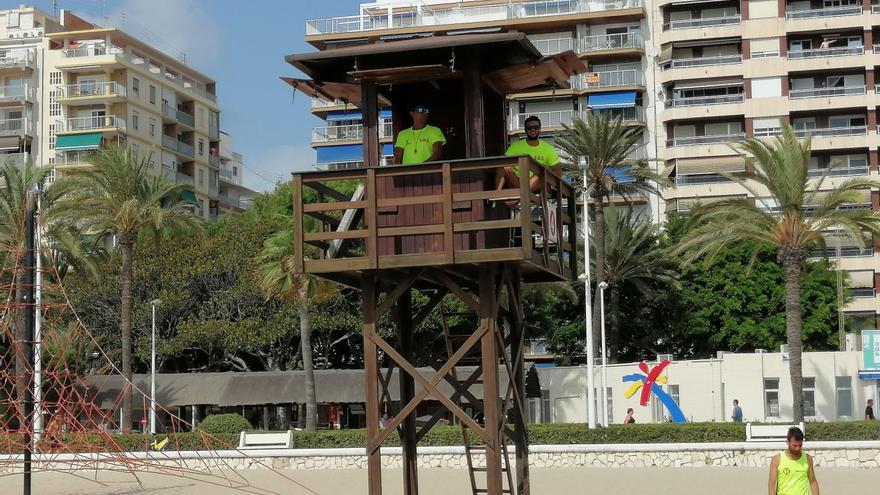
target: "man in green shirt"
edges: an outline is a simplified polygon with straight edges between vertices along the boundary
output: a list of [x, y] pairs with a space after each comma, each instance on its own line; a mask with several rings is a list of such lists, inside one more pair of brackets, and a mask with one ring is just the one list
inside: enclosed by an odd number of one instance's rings
[[[527, 138], [511, 143], [505, 154], [509, 156], [522, 155], [529, 155], [541, 165], [549, 169], [555, 173], [561, 176], [561, 169], [558, 156], [552, 145], [539, 139], [541, 127], [541, 120], [535, 116], [530, 116], [525, 120], [524, 127]], [[519, 187], [519, 169], [514, 167], [505, 167], [504, 172], [498, 176], [496, 187], [498, 191], [506, 187], [513, 188]], [[540, 189], [540, 179], [530, 172], [529, 186], [532, 192], [538, 193]]]
[[394, 152], [394, 164], [415, 164], [438, 160], [441, 154], [442, 146], [446, 143], [446, 139], [440, 129], [427, 124], [429, 110], [426, 105], [419, 104], [412, 107], [410, 114], [413, 121], [412, 127], [402, 130], [395, 141]]
[[802, 451], [804, 436], [800, 428], [794, 426], [789, 429], [787, 436], [787, 450], [773, 457], [771, 462], [768, 486], [768, 495], [820, 495], [819, 486], [814, 472], [813, 459]]

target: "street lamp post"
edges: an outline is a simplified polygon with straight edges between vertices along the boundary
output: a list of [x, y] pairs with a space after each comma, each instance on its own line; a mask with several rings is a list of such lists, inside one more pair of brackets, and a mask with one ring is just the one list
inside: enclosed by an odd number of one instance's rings
[[586, 393], [587, 403], [587, 421], [589, 429], [595, 429], [596, 425], [595, 383], [594, 370], [594, 346], [592, 330], [591, 286], [590, 279], [590, 261], [589, 248], [590, 242], [588, 204], [589, 199], [588, 180], [587, 174], [589, 163], [589, 157], [581, 157], [579, 161], [579, 167], [582, 171], [583, 189], [583, 218], [584, 240], [584, 271], [579, 277], [584, 281], [585, 303], [585, 333], [587, 364], [587, 389]]
[[151, 348], [151, 381], [150, 404], [150, 434], [154, 435], [157, 433], [156, 428], [156, 309], [157, 305], [161, 304], [161, 300], [155, 299], [151, 301], [152, 317]]
[[606, 330], [605, 322], [604, 293], [608, 287], [608, 283], [604, 281], [599, 284], [598, 283], [600, 311], [601, 330], [602, 380], [602, 418], [601, 423], [604, 427], [608, 427], [608, 407], [607, 374]]

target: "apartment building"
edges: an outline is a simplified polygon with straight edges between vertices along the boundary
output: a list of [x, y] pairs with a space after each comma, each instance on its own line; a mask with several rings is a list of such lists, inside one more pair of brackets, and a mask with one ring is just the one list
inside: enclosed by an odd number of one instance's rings
[[41, 150], [42, 141], [38, 126], [43, 102], [41, 79], [44, 68], [42, 52], [46, 32], [62, 29], [57, 21], [36, 9], [23, 7], [18, 9], [0, 11], [0, 163], [21, 164], [29, 160], [39, 163], [42, 159]]
[[[570, 88], [510, 95], [507, 102], [509, 141], [523, 138], [524, 119], [533, 114], [540, 118], [543, 126], [542, 137], [550, 140], [577, 116], [581, 116], [589, 109], [620, 117], [629, 125], [646, 127], [653, 119], [653, 95], [645, 89], [654, 86], [653, 75], [645, 47], [651, 43], [649, 32], [649, 13], [641, 0], [573, 0], [551, 1], [468, 0], [453, 2], [446, 0], [382, 0], [363, 4], [356, 15], [306, 21], [306, 40], [321, 50], [347, 44], [429, 34], [459, 33], [474, 30], [515, 30], [525, 32], [539, 51], [547, 56], [569, 50], [579, 54], [589, 67], [590, 73], [570, 79]], [[329, 101], [313, 98], [312, 112], [327, 122], [313, 129], [312, 144], [317, 152], [317, 167], [333, 169], [361, 166], [362, 161], [361, 144], [362, 129], [359, 110], [340, 101]], [[383, 146], [384, 162], [389, 162], [394, 150], [390, 109], [381, 111], [380, 139]], [[633, 158], [647, 158], [649, 149], [653, 149], [652, 133], [646, 131], [644, 141]], [[647, 207], [648, 197], [634, 200]]]
[[219, 207], [221, 212], [241, 212], [251, 207], [256, 192], [243, 185], [244, 163], [242, 155], [234, 150], [233, 136], [221, 129], [219, 155], [220, 160], [219, 181]]
[[[847, 0], [650, 0], [477, 0], [452, 2], [440, 0], [379, 1], [361, 4], [356, 15], [306, 21], [306, 40], [321, 50], [354, 43], [401, 39], [411, 36], [493, 30], [517, 30], [527, 33], [535, 46], [546, 55], [574, 49], [587, 64], [591, 72], [571, 79], [569, 88], [511, 95], [508, 100], [509, 140], [520, 138], [525, 117], [536, 114], [543, 122], [544, 136], [550, 138], [574, 118], [592, 109], [621, 117], [627, 124], [645, 126], [645, 139], [634, 158], [647, 158], [675, 184], [659, 197], [634, 199], [658, 222], [671, 213], [686, 214], [695, 203], [742, 196], [768, 209], [776, 208], [765, 195], [756, 197], [720, 174], [745, 171], [746, 161], [729, 145], [746, 137], [769, 137], [780, 134], [782, 122], [792, 124], [800, 135], [813, 137], [812, 175], [819, 176], [832, 167], [831, 178], [823, 183], [823, 189], [854, 176], [877, 176], [880, 135], [877, 119], [879, 85], [874, 77], [880, 51], [880, 4]], [[880, 279], [880, 239], [871, 239], [867, 248], [829, 234], [827, 251], [813, 254], [835, 258], [850, 273], [853, 301], [845, 308], [853, 332], [880, 326], [880, 302], [876, 292]], [[327, 123], [313, 130], [312, 143], [318, 152], [318, 167], [335, 168], [361, 166], [360, 112], [349, 104], [313, 99], [312, 111]], [[385, 155], [392, 154], [390, 113], [385, 110], [382, 134]], [[867, 190], [858, 205], [880, 208], [880, 192]]]
[[0, 147], [14, 162], [30, 159], [39, 164], [54, 166], [53, 179], [89, 167], [85, 159], [88, 153], [110, 144], [129, 148], [139, 158], [148, 157], [154, 173], [171, 180], [193, 186], [195, 192], [184, 198], [194, 203], [196, 212], [203, 218], [216, 218], [220, 210], [220, 127], [215, 82], [179, 60], [116, 28], [102, 28], [63, 10], [57, 19], [31, 7], [23, 7], [0, 11], [0, 102]]

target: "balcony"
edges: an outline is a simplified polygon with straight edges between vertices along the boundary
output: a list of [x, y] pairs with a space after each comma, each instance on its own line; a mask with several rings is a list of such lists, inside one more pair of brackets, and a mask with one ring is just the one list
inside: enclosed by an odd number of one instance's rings
[[863, 135], [867, 134], [867, 126], [842, 126], [838, 127], [819, 128], [805, 129], [796, 129], [795, 133], [797, 137], [802, 138], [809, 136], [817, 137], [840, 136], [844, 136]]
[[176, 110], [175, 115], [176, 119], [181, 123], [189, 127], [194, 127], [194, 116], [184, 112], [180, 110]]
[[864, 46], [848, 46], [844, 47], [837, 47], [821, 48], [805, 50], [789, 51], [786, 57], [790, 60], [806, 59], [832, 57], [856, 55], [864, 54]]
[[868, 257], [873, 256], [875, 250], [871, 247], [849, 246], [845, 246], [838, 249], [835, 247], [813, 250], [810, 254], [812, 258], [835, 258], [839, 256], [842, 257]]
[[27, 84], [22, 85], [10, 85], [0, 86], [0, 103], [17, 103], [21, 105], [28, 101], [34, 101], [36, 96], [35, 88]]
[[581, 46], [580, 50], [584, 53], [609, 51], [627, 49], [640, 49], [644, 48], [644, 42], [640, 33], [621, 33], [617, 34], [611, 34], [591, 36], [586, 36], [581, 39]]
[[215, 155], [210, 155], [209, 153], [208, 160], [208, 161], [211, 166], [219, 168], [221, 163], [220, 157]]
[[32, 158], [31, 154], [25, 153], [6, 153], [4, 154], [0, 154], [0, 166], [7, 164], [10, 164], [20, 168], [22, 167], [27, 160]]
[[110, 54], [113, 55], [120, 55], [125, 53], [124, 49], [115, 45], [103, 43], [93, 43], [82, 46], [62, 50], [62, 54], [67, 58], [76, 58], [83, 57], [102, 56]]
[[786, 10], [786, 19], [791, 20], [827, 17], [848, 16], [859, 15], [863, 12], [861, 3], [854, 5], [844, 5], [807, 10]]
[[676, 98], [665, 101], [668, 107], [686, 107], [712, 105], [723, 104], [740, 103], [744, 101], [744, 94], [738, 94], [711, 96], [701, 96]]
[[542, 55], [549, 56], [570, 50], [577, 51], [578, 47], [575, 38], [567, 37], [561, 38], [535, 40], [531, 40], [532, 44], [537, 48]]
[[694, 185], [720, 183], [733, 182], [730, 178], [722, 175], [711, 173], [701, 174], [679, 175], [675, 176], [675, 185]]
[[820, 169], [816, 168], [812, 168], [808, 169], [808, 177], [822, 177], [824, 176], [833, 177], [856, 176], [869, 175], [870, 171], [868, 165], [863, 167], [844, 167], [824, 168]]
[[0, 119], [0, 136], [6, 137], [32, 135], [32, 128], [33, 124], [31, 120], [26, 118], [20, 118], [16, 119]]
[[183, 142], [177, 141], [176, 148], [178, 152], [189, 157], [194, 157], [194, 150], [193, 146]]
[[64, 168], [81, 168], [90, 166], [89, 157], [95, 153], [92, 151], [69, 151], [65, 152], [56, 152], [55, 165]]
[[641, 70], [632, 69], [628, 70], [597, 72], [599, 78], [598, 82], [584, 84], [584, 88], [600, 88], [626, 86], [643, 86], [645, 85], [643, 72]]
[[0, 69], [8, 69], [33, 70], [35, 67], [35, 53], [31, 50], [14, 50], [10, 52], [7, 52], [6, 56], [0, 57]]
[[306, 36], [353, 33], [386, 29], [433, 26], [448, 24], [475, 23], [524, 19], [547, 16], [576, 14], [638, 8], [644, 5], [641, 0], [593, 0], [588, 2], [581, 0], [542, 0], [511, 3], [499, 5], [463, 6], [441, 9], [430, 9], [430, 6], [423, 6], [419, 12], [410, 12], [392, 13], [390, 20], [388, 14], [372, 15], [358, 15], [306, 20]]
[[[542, 127], [546, 129], [553, 128], [560, 128], [564, 125], [569, 126], [576, 117], [582, 119], [586, 117], [587, 111], [563, 110], [557, 111], [531, 112], [513, 114], [509, 120], [509, 131], [514, 132], [522, 132], [525, 119], [534, 115], [540, 119]], [[611, 116], [611, 118], [620, 118], [625, 122], [645, 122], [645, 113], [643, 107], [626, 107], [628, 108], [599, 109], [591, 110], [597, 112], [601, 112]]]
[[178, 172], [175, 172], [175, 179], [177, 183], [189, 185], [194, 185], [194, 179], [192, 176]]
[[126, 97], [126, 87], [114, 81], [98, 83], [92, 82], [61, 86], [62, 94], [61, 99], [72, 99], [87, 98], [90, 100], [101, 97], [122, 98]]
[[645, 122], [645, 112], [643, 107], [626, 107], [624, 108], [598, 109], [593, 109], [592, 111], [606, 116], [612, 119], [619, 119], [624, 122], [628, 123], [641, 122]]
[[208, 132], [208, 136], [210, 140], [215, 141], [219, 140], [220, 134], [219, 126], [215, 125], [209, 125]]
[[312, 97], [311, 102], [311, 109], [330, 107], [340, 106], [344, 106], [347, 104], [341, 100], [335, 100], [331, 101], [325, 100], [321, 98], [316, 97]]
[[208, 188], [209, 194], [209, 195], [214, 196], [219, 196], [219, 184], [210, 184]]
[[702, 145], [735, 142], [744, 139], [745, 135], [744, 133], [734, 133], [736, 134], [714, 135], [681, 137], [670, 139], [666, 142], [667, 147]]
[[736, 55], [729, 55], [710, 57], [701, 57], [676, 59], [670, 60], [665, 68], [682, 68], [706, 66], [737, 64], [742, 63], [742, 57], [741, 53]]
[[70, 118], [66, 119], [63, 123], [62, 130], [57, 132], [70, 132], [96, 130], [111, 130], [125, 131], [126, 127], [125, 120], [114, 115], [107, 115], [103, 116], [94, 116]]
[[175, 183], [177, 179], [176, 177], [177, 173], [174, 168], [174, 167], [167, 165], [163, 163], [161, 169], [161, 177], [171, 181], [175, 181]]
[[741, 15], [738, 14], [733, 16], [728, 16], [708, 18], [699, 18], [671, 21], [663, 25], [663, 30], [672, 30], [698, 28], [706, 27], [741, 24]]
[[[312, 142], [315, 143], [345, 141], [358, 141], [362, 140], [363, 134], [363, 124], [352, 124], [351, 125], [329, 126], [314, 127], [312, 133]], [[391, 138], [393, 133], [392, 123], [389, 121], [380, 123], [379, 132], [379, 139]]]
[[817, 88], [793, 89], [789, 91], [789, 98], [792, 99], [803, 98], [826, 97], [853, 95], [862, 95], [866, 94], [866, 86], [862, 85], [863, 86], [846, 86], [827, 88]]
[[171, 120], [176, 120], [176, 109], [170, 105], [163, 103], [161, 106], [161, 112], [164, 117]]
[[875, 288], [871, 287], [853, 287], [848, 290], [853, 298], [874, 298], [876, 294]]

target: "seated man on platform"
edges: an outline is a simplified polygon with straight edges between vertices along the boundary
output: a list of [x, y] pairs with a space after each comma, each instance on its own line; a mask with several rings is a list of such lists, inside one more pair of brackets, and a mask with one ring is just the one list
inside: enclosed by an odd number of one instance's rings
[[[505, 154], [509, 156], [522, 155], [528, 155], [541, 165], [549, 169], [558, 175], [561, 175], [561, 167], [558, 156], [552, 145], [539, 139], [541, 124], [540, 118], [531, 115], [525, 121], [524, 125], [526, 138], [515, 142], [511, 143]], [[506, 187], [511, 188], [519, 188], [519, 169], [515, 167], [505, 167], [503, 172], [497, 177], [496, 190], [502, 190]], [[540, 179], [530, 171], [529, 185], [532, 192], [537, 193], [540, 189]]]
[[412, 127], [400, 131], [394, 144], [394, 164], [415, 164], [438, 160], [441, 154], [442, 146], [446, 143], [446, 139], [440, 129], [427, 124], [429, 110], [426, 105], [419, 104], [412, 107], [410, 113], [413, 123]]

